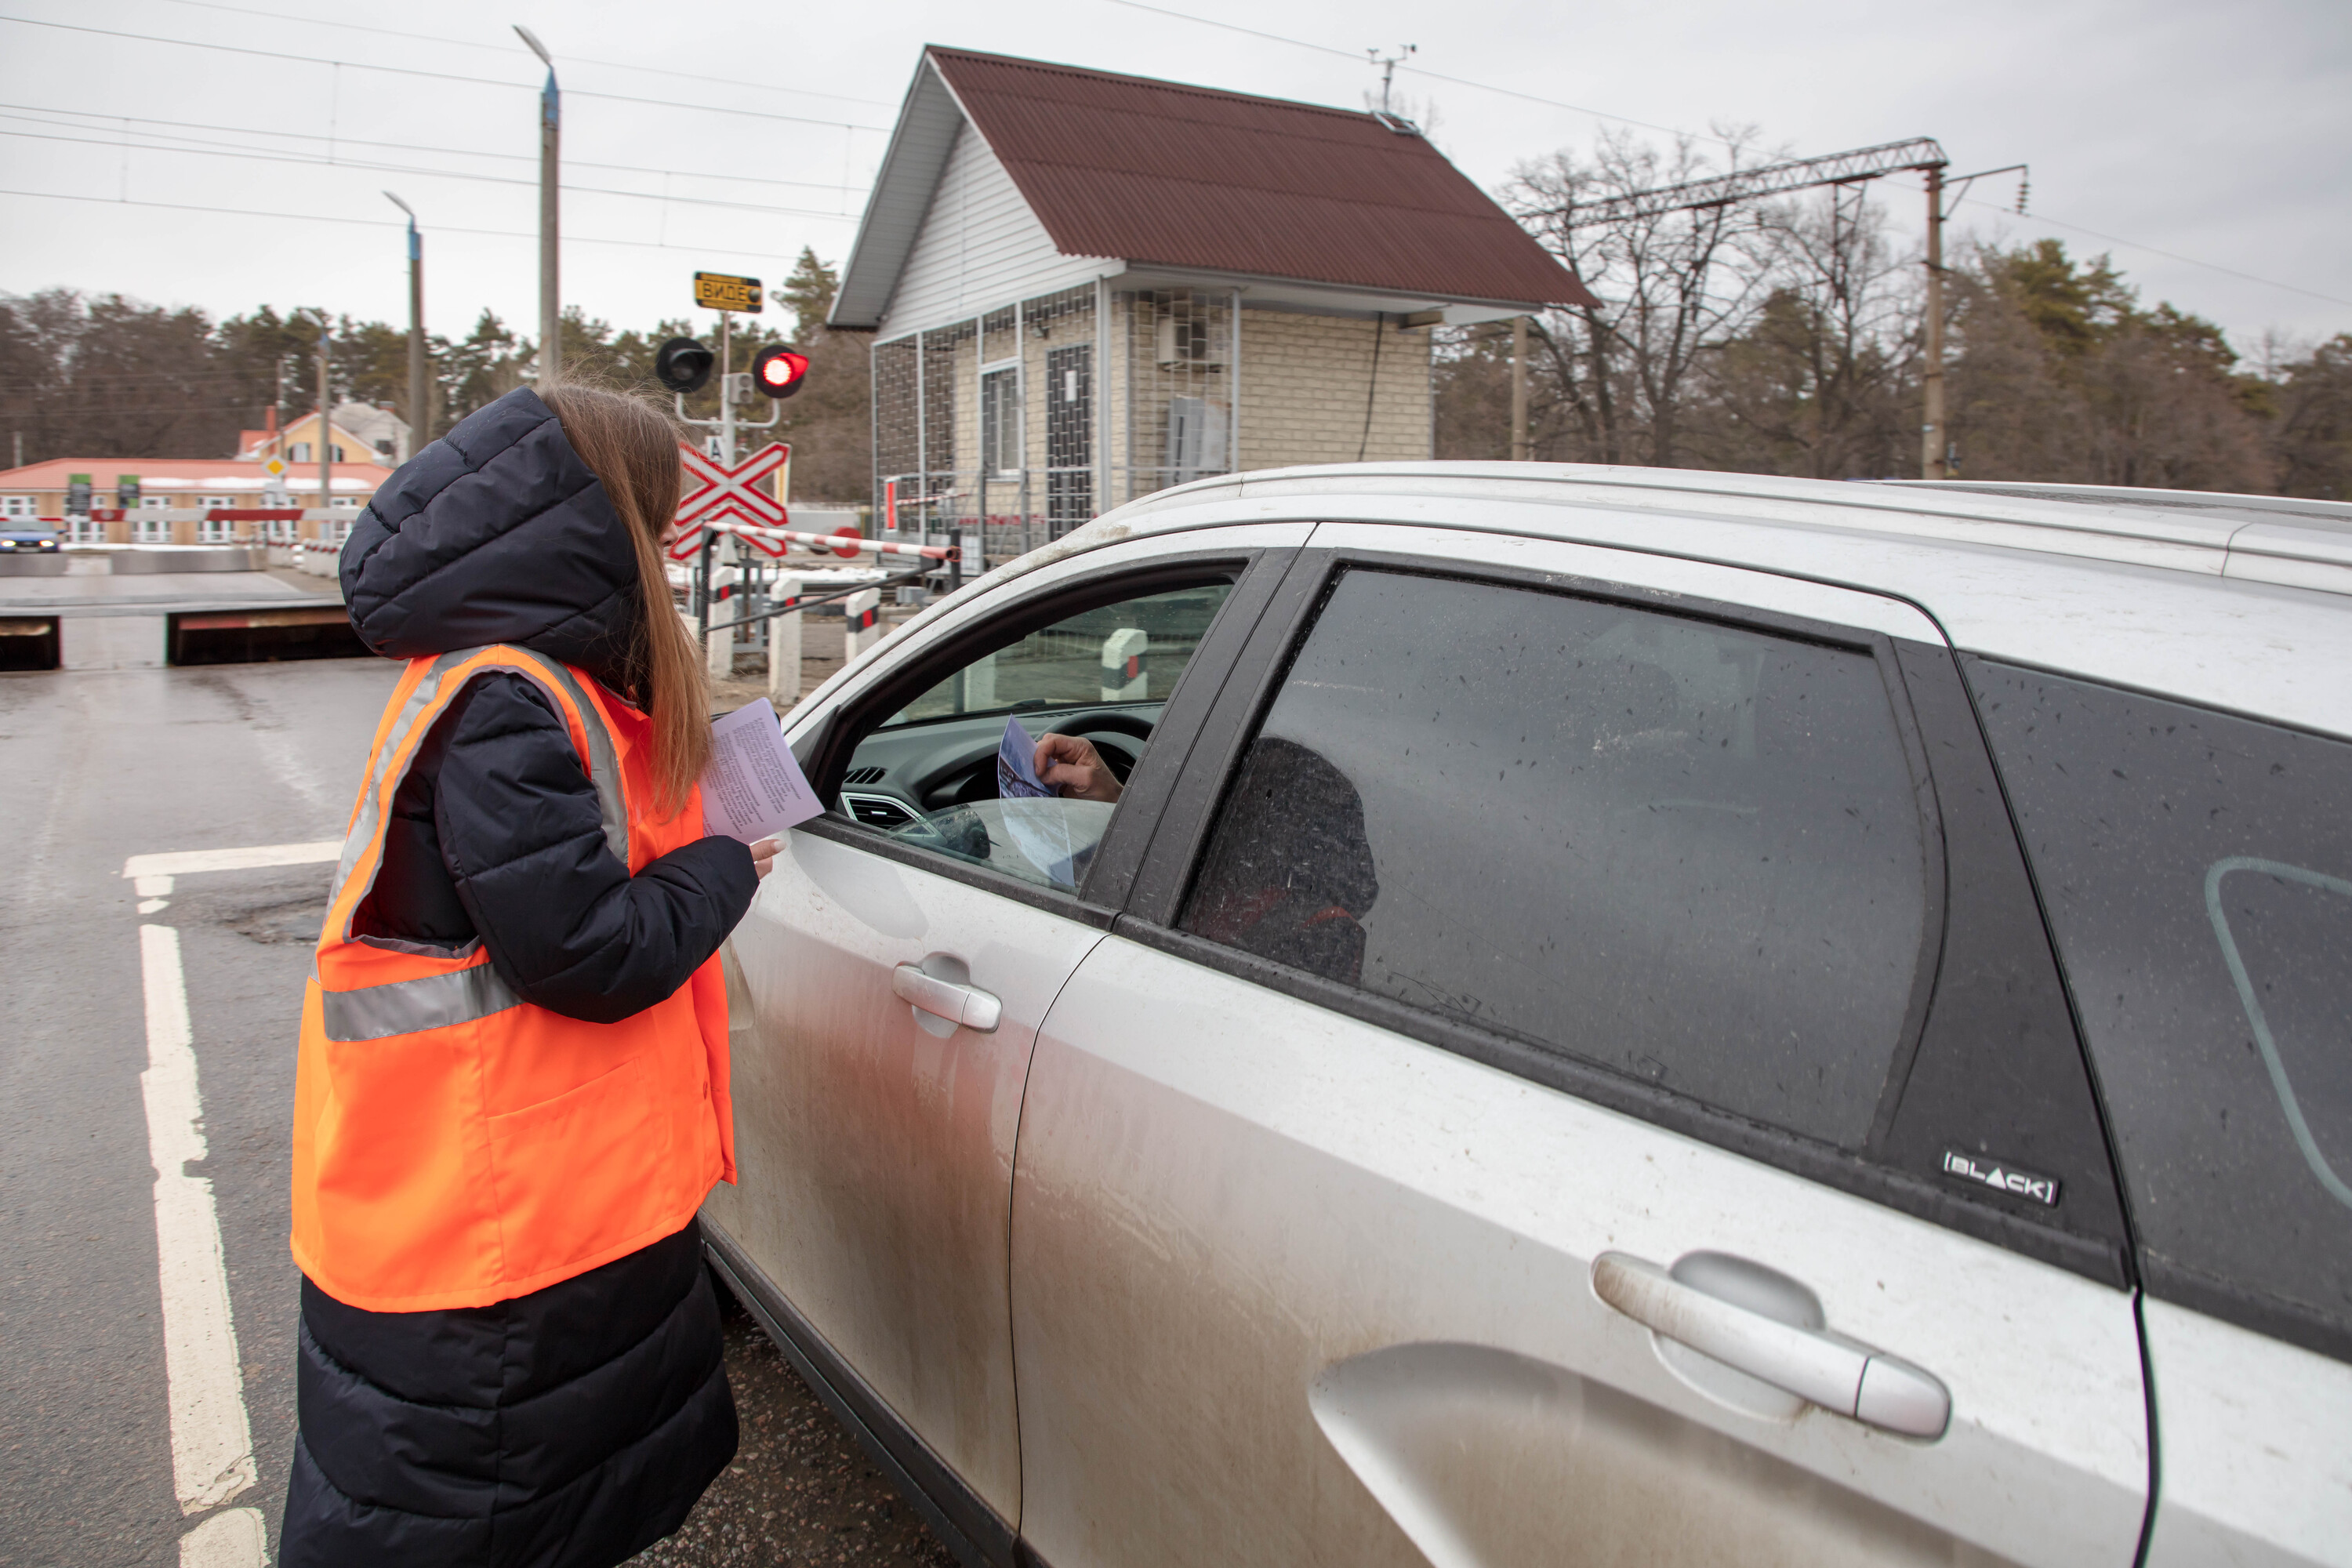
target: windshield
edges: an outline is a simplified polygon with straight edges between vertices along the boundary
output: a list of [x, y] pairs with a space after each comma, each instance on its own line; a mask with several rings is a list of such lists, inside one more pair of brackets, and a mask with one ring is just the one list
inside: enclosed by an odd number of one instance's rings
[[881, 729], [957, 717], [1083, 706], [1162, 701], [1172, 689], [1229, 591], [1230, 584], [1213, 584], [1140, 597], [1086, 612], [1038, 630], [968, 665], [922, 693], [882, 725]]

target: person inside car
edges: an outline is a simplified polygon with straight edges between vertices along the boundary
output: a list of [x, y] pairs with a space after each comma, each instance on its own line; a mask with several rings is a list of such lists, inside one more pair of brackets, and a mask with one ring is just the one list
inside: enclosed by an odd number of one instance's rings
[[1122, 785], [1093, 743], [1081, 737], [1049, 732], [1038, 741], [1033, 764], [1041, 781], [1053, 787], [1061, 797], [1117, 804], [1122, 793]]

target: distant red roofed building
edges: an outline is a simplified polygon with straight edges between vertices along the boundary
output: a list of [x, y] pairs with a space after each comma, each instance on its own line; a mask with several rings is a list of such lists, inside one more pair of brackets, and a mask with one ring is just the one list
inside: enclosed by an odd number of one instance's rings
[[[264, 462], [276, 456], [288, 465], [278, 482], [293, 508], [337, 513], [331, 524], [316, 521], [301, 525], [301, 537], [319, 537], [323, 526], [343, 531], [392, 473], [393, 455], [377, 449], [375, 441], [390, 438], [395, 451], [406, 443], [406, 430], [387, 414], [395, 430], [386, 435], [368, 435], [369, 423], [352, 413], [381, 414], [361, 404], [340, 406], [327, 428], [332, 447], [329, 497], [322, 507], [319, 489], [318, 417], [315, 413], [293, 421], [283, 430], [244, 431], [236, 458], [55, 458], [0, 472], [0, 524], [16, 528], [61, 525], [66, 521], [68, 488], [77, 475], [88, 476], [92, 490], [92, 519], [75, 537], [103, 543], [197, 544], [252, 535], [250, 524], [214, 523], [175, 513], [263, 508], [271, 483]], [[119, 506], [126, 481], [138, 485], [136, 506]]]

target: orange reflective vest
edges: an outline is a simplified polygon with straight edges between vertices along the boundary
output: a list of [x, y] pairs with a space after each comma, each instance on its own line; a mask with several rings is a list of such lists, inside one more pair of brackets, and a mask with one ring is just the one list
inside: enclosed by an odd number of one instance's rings
[[717, 1179], [734, 1180], [725, 987], [715, 956], [667, 1000], [615, 1024], [579, 1022], [523, 1001], [497, 975], [478, 938], [454, 952], [352, 935], [353, 917], [375, 881], [394, 795], [435, 720], [477, 672], [507, 669], [533, 680], [560, 712], [601, 799], [606, 843], [632, 872], [704, 833], [699, 795], [667, 821], [653, 816], [648, 721], [576, 670], [528, 650], [498, 645], [411, 660], [381, 720], [340, 863], [303, 1008], [296, 1089], [291, 1247], [299, 1268], [334, 1299], [365, 1310], [399, 1311], [478, 1306], [522, 1295], [627, 1254], [683, 1228]]

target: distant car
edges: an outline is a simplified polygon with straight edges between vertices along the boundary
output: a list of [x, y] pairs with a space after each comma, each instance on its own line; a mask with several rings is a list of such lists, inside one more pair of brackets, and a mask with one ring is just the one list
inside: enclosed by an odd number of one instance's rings
[[[790, 716], [791, 740], [830, 812], [795, 831], [728, 949], [739, 1184], [705, 1207], [713, 1263], [966, 1562], [1096, 1563], [2352, 1563], [2352, 506], [2155, 492], [1842, 484], [1663, 470], [1431, 464], [1279, 471], [1199, 482], [1121, 508], [935, 605], [830, 680]], [[999, 753], [1012, 724], [1088, 738], [1124, 784], [1118, 804], [1000, 795]]]
[[56, 552], [61, 547], [58, 534], [51, 531], [0, 529], [0, 552]]

